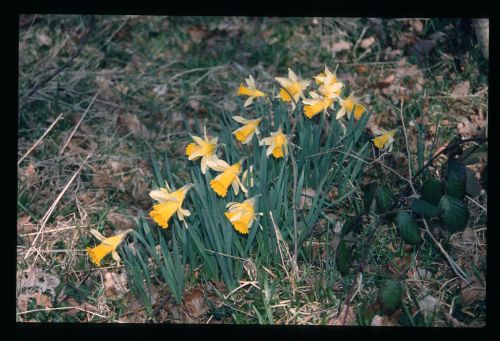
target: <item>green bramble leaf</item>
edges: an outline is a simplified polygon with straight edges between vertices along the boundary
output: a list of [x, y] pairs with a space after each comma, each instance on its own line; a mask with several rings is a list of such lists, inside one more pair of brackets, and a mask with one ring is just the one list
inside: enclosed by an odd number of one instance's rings
[[467, 224], [469, 217], [469, 212], [463, 201], [449, 195], [445, 195], [440, 199], [439, 207], [443, 212], [441, 217], [444, 225], [447, 230], [453, 233], [455, 232], [464, 230]]
[[438, 180], [434, 178], [430, 178], [423, 183], [421, 193], [424, 200], [434, 205], [438, 205], [440, 199], [444, 193], [443, 184]]
[[397, 219], [399, 232], [404, 241], [409, 244], [417, 244], [421, 241], [421, 237], [417, 225], [411, 216], [411, 215], [406, 212], [398, 212]]

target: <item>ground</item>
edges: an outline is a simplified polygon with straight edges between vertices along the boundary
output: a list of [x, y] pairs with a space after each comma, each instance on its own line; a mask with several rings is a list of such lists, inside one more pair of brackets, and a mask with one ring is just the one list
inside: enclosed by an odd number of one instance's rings
[[[18, 301], [16, 313], [17, 321], [143, 322], [149, 319], [141, 302], [132, 293], [123, 264], [108, 260], [99, 268], [91, 264], [85, 247], [97, 244], [90, 230], [95, 229], [106, 236], [134, 227], [141, 212], [148, 213], [153, 203], [149, 195], [154, 177], [150, 155], [166, 155], [175, 163], [179, 178], [186, 178], [184, 152], [190, 132], [216, 131], [222, 110], [236, 114], [238, 85], [251, 73], [268, 88], [277, 87], [273, 77], [286, 74], [289, 67], [304, 77], [316, 76], [327, 64], [372, 112], [366, 134], [402, 126], [397, 108], [404, 108], [409, 152], [416, 156], [418, 131], [421, 126], [427, 159], [443, 148], [457, 135], [468, 140], [486, 132], [488, 109], [488, 63], [481, 52], [469, 19], [406, 19], [107, 16], [21, 15], [19, 19], [19, 79], [17, 237]], [[395, 224], [383, 224], [370, 239], [369, 248], [361, 243], [369, 238], [367, 230], [345, 243], [354, 253], [350, 268], [357, 268], [362, 250], [368, 250], [361, 272], [352, 271], [350, 276], [325, 276], [324, 267], [336, 246], [324, 240], [320, 222], [316, 239], [309, 240], [310, 260], [299, 262], [300, 281], [291, 286], [283, 284], [281, 267], [248, 269], [247, 283], [230, 295], [221, 283], [200, 281], [195, 270], [186, 283], [184, 304], [175, 304], [164, 285], [152, 287], [154, 322], [317, 324], [347, 325], [485, 326], [486, 316], [486, 191], [465, 200], [471, 214], [466, 230], [453, 234], [445, 246], [448, 253], [468, 274], [473, 274], [474, 286], [464, 286], [435, 246], [428, 242], [417, 248], [401, 243]], [[404, 279], [403, 307], [390, 315], [381, 314], [377, 301], [377, 283], [388, 274]], [[400, 174], [408, 175], [407, 151], [404, 134], [397, 134], [393, 150], [383, 161]], [[365, 182], [384, 176], [392, 179], [394, 191], [402, 187], [400, 178], [375, 163], [364, 169]], [[438, 176], [446, 159], [443, 154], [429, 170]], [[470, 168], [480, 174], [483, 163]]]

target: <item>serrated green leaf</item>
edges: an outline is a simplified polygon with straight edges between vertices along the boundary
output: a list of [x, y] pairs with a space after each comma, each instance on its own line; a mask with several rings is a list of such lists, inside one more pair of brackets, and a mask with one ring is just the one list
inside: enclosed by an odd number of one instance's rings
[[444, 225], [446, 229], [453, 233], [459, 231], [464, 230], [467, 224], [469, 217], [469, 212], [463, 201], [449, 195], [445, 195], [440, 199], [439, 207], [443, 212], [441, 217]]
[[395, 199], [390, 189], [386, 186], [380, 186], [376, 189], [375, 193], [375, 197], [377, 209], [378, 214], [379, 213], [383, 213], [391, 209], [394, 204], [395, 200]]
[[466, 179], [466, 168], [462, 160], [460, 159], [449, 159], [447, 163], [446, 164], [446, 169], [445, 173], [447, 181], [457, 180], [461, 181], [465, 183]]
[[434, 178], [430, 178], [423, 183], [421, 192], [423, 199], [430, 203], [434, 205], [438, 205], [440, 199], [444, 193], [443, 184], [438, 180]]
[[369, 212], [370, 211], [370, 207], [374, 197], [376, 189], [377, 189], [377, 184], [374, 182], [370, 182], [372, 183], [367, 184], [365, 189], [364, 202], [364, 206], [365, 212]]
[[446, 193], [449, 195], [461, 200], [462, 199], [464, 198], [466, 190], [466, 183], [460, 180], [456, 179], [451, 179], [453, 180], [448, 180], [446, 184]]
[[387, 314], [394, 312], [401, 303], [402, 290], [402, 286], [400, 282], [395, 280], [386, 280], [383, 285], [378, 294], [378, 299], [381, 305], [382, 310]]
[[406, 212], [399, 212], [397, 216], [398, 227], [400, 234], [404, 241], [410, 244], [417, 244], [421, 241], [421, 237], [417, 225], [411, 216], [411, 215]]
[[349, 262], [347, 248], [345, 242], [341, 240], [338, 246], [337, 251], [336, 262], [337, 268], [342, 274], [346, 274], [348, 271]]
[[470, 196], [475, 197], [479, 195], [481, 191], [481, 187], [478, 180], [477, 179], [474, 172], [470, 168], [466, 168], [466, 173], [467, 177], [466, 184], [466, 191]]
[[442, 211], [436, 206], [424, 200], [418, 199], [416, 199], [412, 201], [411, 207], [415, 212], [419, 213], [428, 217], [436, 217], [440, 215], [441, 215]]

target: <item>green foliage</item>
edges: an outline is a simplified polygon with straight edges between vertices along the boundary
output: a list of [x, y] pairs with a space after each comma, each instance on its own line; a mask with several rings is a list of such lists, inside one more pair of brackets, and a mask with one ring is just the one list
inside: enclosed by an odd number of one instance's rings
[[430, 203], [434, 205], [438, 205], [440, 199], [444, 193], [444, 191], [442, 183], [438, 180], [434, 178], [430, 178], [423, 183], [421, 192], [423, 199]]
[[442, 212], [441, 211], [437, 206], [435, 206], [424, 200], [418, 199], [414, 199], [412, 202], [411, 207], [414, 211], [428, 217], [436, 217], [440, 216]]
[[441, 217], [444, 225], [446, 229], [453, 233], [465, 229], [469, 217], [469, 213], [468, 209], [462, 201], [456, 198], [449, 195], [445, 195], [440, 199], [439, 207], [443, 212]]
[[341, 240], [339, 244], [337, 249], [336, 260], [337, 269], [341, 272], [339, 273], [345, 274], [348, 272], [349, 268], [348, 269], [349, 263], [349, 257], [346, 245], [344, 241], [345, 240]]
[[382, 288], [379, 291], [378, 295], [378, 299], [381, 305], [382, 310], [387, 314], [389, 314], [395, 311], [401, 303], [402, 290], [402, 286], [400, 282], [395, 280], [386, 280], [383, 284]]
[[454, 197], [461, 200], [465, 197], [466, 187], [465, 181], [460, 180], [456, 178], [447, 181], [446, 184], [446, 191], [447, 195]]
[[398, 212], [397, 219], [398, 227], [400, 234], [404, 241], [410, 244], [417, 244], [421, 241], [421, 237], [417, 225], [411, 216], [411, 215], [406, 212]]
[[379, 186], [375, 192], [375, 196], [377, 211], [379, 213], [384, 213], [392, 208], [395, 202], [395, 199], [393, 194], [389, 188], [385, 185], [383, 186]]

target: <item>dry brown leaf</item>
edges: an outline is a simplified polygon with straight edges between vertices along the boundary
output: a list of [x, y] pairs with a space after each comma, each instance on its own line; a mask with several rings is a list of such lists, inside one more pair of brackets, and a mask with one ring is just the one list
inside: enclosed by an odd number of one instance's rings
[[43, 46], [48, 46], [52, 45], [52, 39], [45, 33], [38, 33], [36, 36], [38, 43]]
[[376, 86], [379, 88], [386, 88], [390, 86], [394, 81], [395, 80], [395, 76], [396, 75], [392, 74], [388, 76], [383, 80], [378, 82]]
[[341, 313], [340, 313], [339, 317], [336, 317], [329, 320], [327, 324], [329, 325], [342, 326], [355, 326], [356, 324], [356, 314], [354, 310], [354, 307], [350, 306], [344, 306]]
[[413, 45], [416, 41], [417, 39], [414, 34], [406, 32], [404, 32], [399, 36], [399, 40], [397, 44], [397, 48], [400, 49], [401, 49], [408, 45]]
[[105, 281], [104, 282], [104, 289], [105, 289], [104, 293], [107, 298], [113, 300], [122, 298], [128, 291], [127, 286], [127, 278], [126, 273], [127, 272], [123, 271], [119, 274], [114, 272], [107, 272], [104, 277]]
[[31, 163], [23, 170], [22, 174], [24, 178], [28, 184], [28, 186], [31, 186], [33, 183], [35, 179], [36, 173], [36, 166], [32, 163]]
[[78, 303], [73, 297], [69, 296], [65, 300], [70, 306], [74, 307], [76, 307], [65, 312], [65, 315], [72, 316], [82, 311], [79, 309], [82, 309], [86, 311], [93, 312], [98, 312], [98, 309], [94, 306], [84, 301], [82, 304]]
[[344, 40], [340, 40], [340, 41], [333, 44], [332, 47], [331, 51], [334, 53], [335, 53], [351, 49], [352, 45], [353, 44], [349, 42]]
[[368, 70], [369, 69], [365, 66], [367, 65], [357, 65], [355, 68], [357, 73], [360, 75], [365, 74]]
[[469, 118], [463, 117], [459, 123], [457, 124], [457, 128], [460, 135], [464, 138], [471, 138], [476, 136], [480, 134], [486, 127], [487, 122], [483, 119], [481, 119], [479, 115], [470, 115]]
[[372, 36], [367, 38], [366, 38], [361, 41], [360, 46], [361, 47], [364, 49], [368, 49], [369, 47], [375, 43], [376, 39]]
[[17, 284], [18, 292], [24, 293], [29, 293], [33, 294], [37, 292], [42, 293], [49, 292], [53, 298], [55, 295], [55, 289], [60, 283], [59, 278], [51, 274], [44, 272], [40, 268], [36, 268], [27, 269], [23, 271], [18, 271], [17, 276]]
[[466, 81], [460, 82], [454, 86], [453, 90], [452, 91], [452, 96], [455, 97], [461, 97], [468, 96], [470, 93], [470, 83], [467, 79]]
[[110, 187], [114, 183], [113, 179], [106, 171], [102, 170], [98, 170], [93, 176], [91, 182], [94, 187], [101, 188], [106, 188]]
[[419, 307], [424, 313], [430, 313], [434, 312], [439, 302], [440, 301], [431, 295], [426, 295], [424, 298], [419, 301], [418, 302]]
[[17, 224], [17, 230], [18, 234], [24, 234], [31, 233], [37, 231], [37, 224], [31, 222], [31, 217], [26, 215], [19, 218], [18, 217]]
[[310, 208], [312, 205], [313, 198], [316, 196], [316, 192], [314, 189], [310, 188], [304, 188], [302, 191], [302, 196], [301, 194], [299, 205], [299, 209]]
[[421, 33], [423, 30], [424, 26], [421, 20], [417, 19], [411, 19], [410, 22], [410, 24], [416, 32]]
[[390, 320], [387, 316], [383, 316], [375, 315], [372, 320], [370, 326], [396, 326], [397, 324], [393, 321]]
[[109, 222], [119, 230], [125, 230], [129, 229], [134, 228], [135, 224], [133, 220], [125, 215], [117, 212], [111, 211], [113, 212], [109, 212], [106, 218]]
[[34, 298], [37, 306], [40, 306], [46, 309], [48, 308], [52, 308], [52, 299], [48, 296], [44, 294], [39, 292], [36, 292], [32, 294], [22, 294], [17, 297], [16, 305], [19, 309], [21, 313], [28, 310], [28, 307], [30, 299]]
[[202, 315], [208, 311], [208, 306], [205, 301], [203, 289], [197, 288], [189, 293], [184, 295], [184, 304], [185, 308], [189, 315], [194, 317], [198, 317]]
[[186, 29], [191, 38], [191, 40], [195, 43], [200, 43], [208, 34], [208, 32], [204, 29], [199, 27], [193, 26]]
[[482, 285], [475, 275], [470, 285], [468, 285], [463, 281], [461, 281], [461, 294], [463, 301], [465, 305], [469, 305], [477, 301], [481, 301], [485, 300], [486, 296], [486, 288], [482, 286]]
[[131, 131], [133, 134], [140, 134], [147, 138], [148, 134], [148, 131], [144, 125], [142, 124], [137, 116], [132, 114], [119, 114], [117, 117], [116, 123], [118, 130], [119, 134], [126, 134]]

